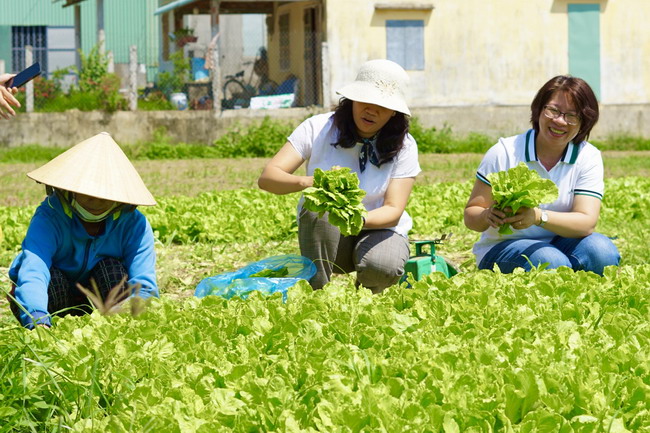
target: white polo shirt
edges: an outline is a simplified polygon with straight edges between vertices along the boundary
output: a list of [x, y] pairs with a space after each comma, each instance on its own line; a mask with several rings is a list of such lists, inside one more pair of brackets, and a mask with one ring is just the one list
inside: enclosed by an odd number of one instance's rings
[[[410, 134], [405, 137], [403, 147], [392, 160], [377, 167], [368, 161], [363, 173], [359, 173], [359, 154], [362, 144], [349, 148], [335, 147], [331, 144], [338, 141], [339, 133], [333, 122], [333, 112], [313, 116], [301, 123], [288, 138], [290, 142], [303, 159], [307, 161], [306, 174], [312, 176], [316, 167], [325, 170], [330, 170], [333, 166], [348, 167], [359, 176], [360, 188], [367, 192], [362, 203], [368, 211], [381, 207], [384, 203], [384, 197], [391, 179], [414, 177], [421, 172], [419, 162], [416, 142]], [[405, 238], [412, 227], [412, 218], [404, 211], [396, 227], [389, 228]], [[298, 212], [302, 208], [303, 198], [301, 197], [298, 207]]]
[[[507, 138], [500, 138], [498, 142], [487, 151], [479, 167], [476, 176], [479, 180], [489, 185], [488, 174], [513, 168], [523, 161], [529, 168], [534, 170], [543, 178], [552, 180], [558, 188], [559, 195], [555, 202], [548, 204], [540, 204], [540, 208], [554, 211], [567, 212], [572, 209], [575, 195], [588, 195], [602, 200], [604, 189], [604, 171], [601, 153], [597, 148], [585, 141], [579, 144], [569, 143], [560, 161], [548, 172], [536, 155], [535, 130], [531, 129], [525, 133]], [[500, 235], [497, 230], [491, 227], [484, 231], [472, 249], [479, 264], [486, 253], [496, 244], [505, 240], [525, 238], [530, 239], [551, 240], [556, 234], [541, 227], [534, 225], [526, 229], [520, 230], [513, 229], [513, 235]]]

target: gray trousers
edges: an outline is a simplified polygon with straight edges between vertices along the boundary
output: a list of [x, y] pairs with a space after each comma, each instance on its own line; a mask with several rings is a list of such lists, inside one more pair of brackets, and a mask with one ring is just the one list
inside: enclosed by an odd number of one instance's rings
[[398, 282], [404, 272], [404, 267], [410, 255], [408, 240], [390, 229], [364, 230], [356, 236], [342, 236], [339, 229], [328, 222], [326, 214], [320, 219], [317, 213], [302, 209], [298, 220], [299, 230], [299, 241], [301, 254], [313, 261], [317, 269], [316, 275], [309, 282], [315, 290], [320, 289], [330, 281], [332, 273], [347, 273], [356, 271], [357, 284], [369, 289], [375, 294]]

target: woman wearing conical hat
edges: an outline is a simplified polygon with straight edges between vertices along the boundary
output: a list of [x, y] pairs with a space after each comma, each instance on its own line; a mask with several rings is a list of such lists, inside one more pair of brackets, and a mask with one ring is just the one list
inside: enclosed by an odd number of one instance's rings
[[22, 250], [12, 263], [9, 274], [13, 284], [11, 304], [12, 310], [23, 326], [32, 329], [35, 325], [52, 326], [51, 316], [87, 311], [88, 299], [77, 289], [77, 283], [88, 289], [95, 283], [104, 299], [110, 290], [118, 286], [123, 298], [134, 295], [144, 298], [158, 295], [155, 268], [154, 238], [150, 223], [135, 207], [155, 205], [155, 200], [126, 156], [108, 133], [103, 132], [76, 145], [41, 167], [27, 174], [32, 179], [45, 185], [48, 195], [35, 212], [22, 245]]
[[[306, 120], [289, 136], [288, 141], [266, 166], [258, 181], [260, 188], [276, 194], [283, 194], [305, 190], [314, 184], [313, 174], [317, 168], [326, 171], [336, 166], [348, 168], [357, 174], [360, 188], [366, 192], [362, 203], [368, 215], [356, 227], [362, 229], [358, 234], [347, 236], [329, 222], [327, 217], [303, 208], [301, 199], [298, 219], [301, 254], [313, 260], [318, 273], [309, 281], [314, 289], [320, 289], [330, 281], [331, 274], [356, 271], [357, 284], [377, 293], [398, 282], [404, 272], [404, 266], [409, 257], [408, 233], [412, 226], [412, 220], [405, 210], [416, 176], [420, 171], [416, 141], [408, 132], [410, 112], [404, 97], [409, 77], [398, 63], [383, 59], [366, 61], [360, 68], [355, 81], [339, 89], [337, 93], [342, 97], [334, 112], [317, 115]], [[307, 177], [293, 174], [305, 162]]]

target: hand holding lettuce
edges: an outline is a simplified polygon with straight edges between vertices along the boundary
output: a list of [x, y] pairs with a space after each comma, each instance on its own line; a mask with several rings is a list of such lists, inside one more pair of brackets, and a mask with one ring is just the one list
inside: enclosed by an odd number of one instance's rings
[[308, 210], [318, 213], [319, 217], [323, 216], [325, 212], [329, 212], [328, 221], [339, 229], [344, 236], [356, 235], [361, 231], [363, 224], [363, 217], [368, 213], [362, 203], [366, 191], [359, 188], [359, 177], [347, 167], [324, 170], [315, 168], [313, 186], [304, 190], [304, 207]]
[[[494, 201], [494, 208], [505, 212], [504, 209], [510, 208], [510, 212], [506, 213], [508, 217], [515, 215], [520, 208], [524, 207], [533, 208], [542, 203], [550, 203], [554, 201], [558, 198], [558, 189], [554, 182], [548, 179], [544, 179], [539, 176], [535, 170], [529, 169], [525, 163], [521, 162], [518, 165], [508, 170], [492, 173], [487, 176], [492, 186], [492, 197]], [[499, 234], [513, 234], [509, 224], [507, 223], [499, 228]]]

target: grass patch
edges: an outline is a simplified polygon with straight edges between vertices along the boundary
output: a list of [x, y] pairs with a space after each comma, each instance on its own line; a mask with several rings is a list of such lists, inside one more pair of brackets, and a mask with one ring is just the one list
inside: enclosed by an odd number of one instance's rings
[[65, 148], [53, 147], [48, 147], [34, 144], [17, 147], [7, 147], [0, 148], [0, 163], [23, 163], [37, 161], [48, 161], [68, 149]]
[[615, 151], [613, 150], [630, 151], [645, 151], [650, 150], [650, 139], [638, 137], [633, 137], [625, 135], [618, 136], [611, 136], [604, 140], [595, 140], [589, 141], [601, 150], [608, 150]]

